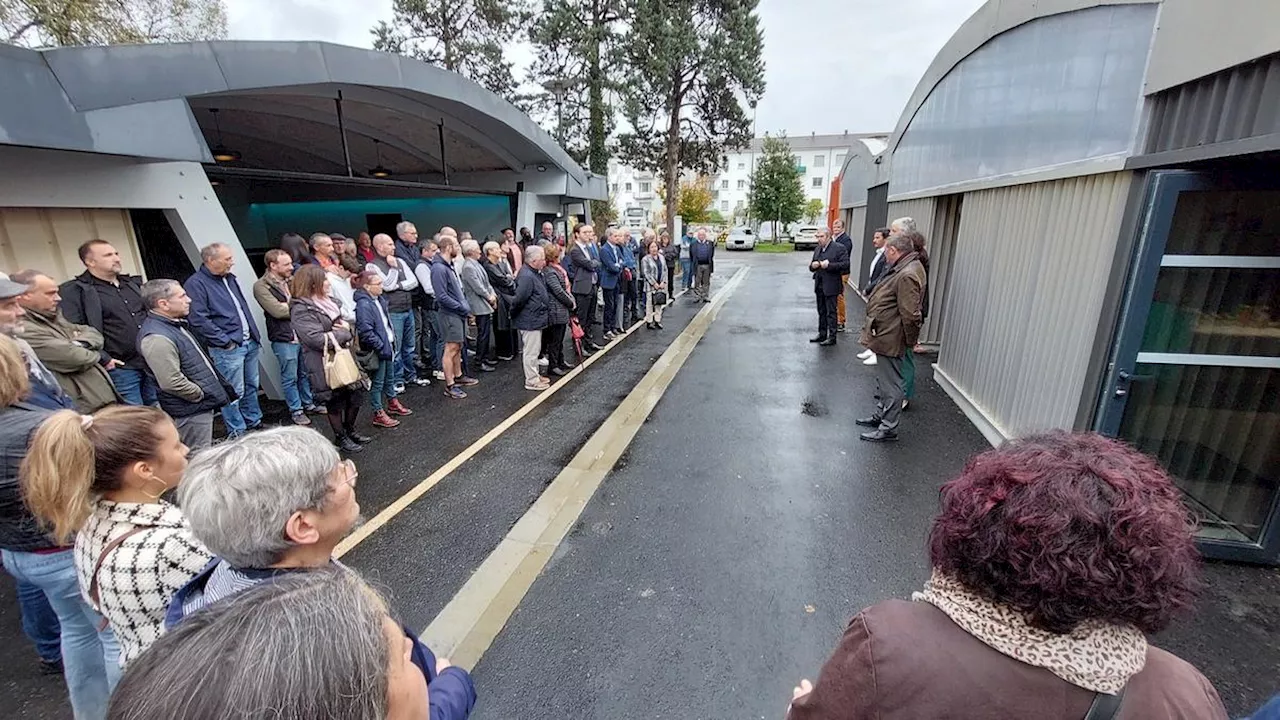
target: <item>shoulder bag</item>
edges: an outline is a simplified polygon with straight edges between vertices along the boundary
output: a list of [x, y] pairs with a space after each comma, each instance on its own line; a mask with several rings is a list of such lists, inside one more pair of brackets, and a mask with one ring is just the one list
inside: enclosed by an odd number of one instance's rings
[[361, 371], [350, 349], [341, 347], [332, 333], [326, 333], [325, 338], [325, 347], [323, 359], [323, 365], [326, 382], [330, 389], [339, 389], [356, 383], [361, 380]]
[[1113, 720], [1118, 717], [1120, 709], [1124, 698], [1125, 690], [1123, 686], [1117, 694], [1111, 695], [1103, 693], [1097, 693], [1087, 715], [1084, 720]]

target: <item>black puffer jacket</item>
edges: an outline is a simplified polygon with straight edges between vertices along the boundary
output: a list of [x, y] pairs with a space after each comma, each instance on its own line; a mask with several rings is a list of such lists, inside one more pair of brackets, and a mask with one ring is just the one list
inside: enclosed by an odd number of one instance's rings
[[50, 549], [56, 547], [47, 534], [39, 529], [36, 519], [26, 507], [19, 482], [19, 467], [27, 452], [32, 436], [41, 423], [54, 413], [26, 403], [18, 404], [0, 409], [0, 548], [12, 551], [27, 552]]

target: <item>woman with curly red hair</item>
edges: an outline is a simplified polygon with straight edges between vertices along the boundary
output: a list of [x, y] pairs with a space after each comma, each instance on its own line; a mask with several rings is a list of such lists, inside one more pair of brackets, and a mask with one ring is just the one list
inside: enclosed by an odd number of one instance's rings
[[941, 511], [928, 538], [933, 575], [911, 602], [890, 599], [856, 615], [813, 686], [805, 680], [795, 691], [790, 720], [824, 720], [950, 718], [1077, 720], [1084, 718], [1226, 719], [1225, 708], [1209, 681], [1188, 663], [1147, 643], [1147, 638], [1190, 609], [1199, 581], [1192, 520], [1167, 474], [1155, 461], [1120, 442], [1097, 435], [1056, 432], [1015, 441], [971, 459], [961, 475], [941, 488]]

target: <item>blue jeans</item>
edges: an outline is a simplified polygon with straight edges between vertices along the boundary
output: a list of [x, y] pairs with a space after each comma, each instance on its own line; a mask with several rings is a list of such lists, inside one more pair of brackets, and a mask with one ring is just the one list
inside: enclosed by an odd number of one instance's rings
[[394, 359], [392, 383], [410, 382], [416, 379], [416, 369], [414, 364], [415, 338], [416, 330], [414, 318], [412, 311], [390, 313], [389, 318], [392, 328], [394, 345], [396, 349], [396, 354]]
[[60, 626], [56, 615], [41, 589], [37, 586], [25, 581], [17, 581], [17, 594], [20, 608], [22, 629], [36, 647], [39, 656], [43, 661], [55, 663], [61, 660], [60, 642]]
[[299, 361], [301, 348], [300, 344], [272, 341], [271, 347], [279, 363], [283, 392], [290, 412], [295, 414], [314, 404], [306, 371]]
[[262, 414], [257, 396], [259, 385], [259, 369], [258, 356], [260, 347], [256, 341], [249, 340], [231, 349], [210, 348], [209, 352], [216, 368], [240, 397], [221, 409], [229, 437], [236, 437], [243, 434], [248, 427], [255, 427], [262, 423]]
[[692, 260], [689, 258], [681, 258], [682, 277], [683, 289], [687, 290], [692, 286], [693, 280], [693, 269]]
[[157, 401], [157, 386], [153, 378], [144, 370], [121, 367], [109, 371], [110, 378], [116, 389], [129, 405], [155, 405]]
[[61, 651], [64, 664], [64, 676], [76, 720], [99, 720], [106, 717], [109, 695], [120, 678], [119, 649], [116, 639], [109, 628], [98, 632], [103, 619], [82, 599], [75, 569], [72, 550], [43, 554], [1, 550], [6, 569], [17, 579], [36, 586], [43, 592], [58, 618], [61, 628]]
[[385, 410], [386, 402], [397, 397], [393, 380], [394, 370], [393, 358], [379, 358], [379, 365], [377, 370], [370, 374], [371, 386], [369, 392], [370, 403], [375, 412]]

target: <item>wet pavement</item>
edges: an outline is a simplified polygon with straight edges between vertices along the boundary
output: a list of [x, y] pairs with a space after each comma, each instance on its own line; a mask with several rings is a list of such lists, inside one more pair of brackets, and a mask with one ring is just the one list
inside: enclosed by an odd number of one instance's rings
[[[473, 717], [478, 719], [781, 718], [794, 681], [815, 674], [853, 613], [884, 598], [909, 596], [928, 576], [924, 542], [941, 484], [958, 472], [969, 455], [988, 446], [922, 367], [917, 397], [905, 415], [898, 444], [859, 443], [853, 419], [865, 414], [874, 383], [871, 369], [858, 364], [853, 333], [832, 349], [810, 345], [817, 321], [802, 255], [740, 254], [720, 261], [716, 288], [744, 263], [752, 267], [522, 603], [474, 671], [481, 698]], [[668, 312], [665, 332], [637, 331], [343, 558], [392, 595], [393, 605], [411, 627], [424, 628], [657, 359], [697, 310], [685, 297]], [[1207, 568], [1208, 586], [1197, 614], [1154, 640], [1199, 666], [1218, 687], [1234, 716], [1242, 715], [1280, 687], [1280, 572], [1216, 563]], [[530, 400], [514, 363], [505, 363], [461, 403], [442, 398], [438, 384], [410, 391], [405, 402], [418, 411], [396, 430], [370, 432], [379, 440], [360, 456], [360, 501], [366, 517], [377, 512]], [[61, 679], [36, 675], [34, 653], [20, 633], [11, 580], [0, 572], [0, 705], [6, 718], [68, 718]]]

